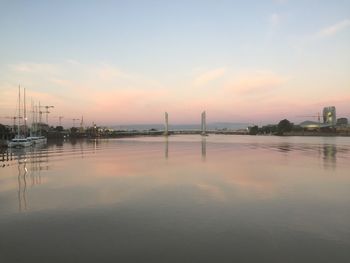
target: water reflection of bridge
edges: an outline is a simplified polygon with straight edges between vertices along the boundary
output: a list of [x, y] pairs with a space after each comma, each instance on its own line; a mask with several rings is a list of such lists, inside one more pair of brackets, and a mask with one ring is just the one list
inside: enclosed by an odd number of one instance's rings
[[[207, 151], [206, 150], [206, 146], [207, 142], [206, 141], [206, 137], [203, 136], [201, 139], [201, 156], [203, 161], [207, 160], [206, 159], [206, 155]], [[165, 159], [168, 159], [169, 157], [169, 140], [167, 136], [166, 135], [164, 142], [164, 155]]]

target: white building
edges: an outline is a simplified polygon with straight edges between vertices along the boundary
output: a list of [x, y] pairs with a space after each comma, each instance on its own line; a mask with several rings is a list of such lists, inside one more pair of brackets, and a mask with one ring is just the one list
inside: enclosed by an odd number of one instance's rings
[[336, 125], [336, 120], [337, 122], [336, 115], [336, 108], [334, 106], [330, 106], [328, 107], [324, 107], [323, 112], [323, 120], [324, 124], [328, 124], [334, 126]]

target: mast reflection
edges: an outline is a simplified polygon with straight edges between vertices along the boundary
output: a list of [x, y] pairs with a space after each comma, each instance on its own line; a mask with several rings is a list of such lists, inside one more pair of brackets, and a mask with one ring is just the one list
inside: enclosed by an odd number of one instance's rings
[[27, 182], [26, 178], [28, 171], [26, 165], [26, 159], [24, 159], [23, 164], [18, 158], [18, 206], [19, 212], [21, 212], [24, 210], [22, 209], [27, 210], [27, 198], [26, 198]]
[[[41, 171], [50, 169], [48, 164], [49, 160], [48, 152], [46, 149], [34, 148], [28, 149], [8, 149], [9, 156], [8, 160], [16, 160], [16, 162], [18, 173], [17, 178], [18, 188], [17, 192], [18, 204], [18, 212], [24, 212], [30, 208], [29, 201], [27, 197], [27, 193], [29, 189], [37, 185], [42, 185], [42, 180]], [[30, 187], [28, 189], [28, 182]]]
[[9, 162], [13, 160], [13, 155], [11, 151], [10, 153], [7, 149], [6, 151], [1, 151], [1, 162], [0, 166], [2, 167], [9, 166]]

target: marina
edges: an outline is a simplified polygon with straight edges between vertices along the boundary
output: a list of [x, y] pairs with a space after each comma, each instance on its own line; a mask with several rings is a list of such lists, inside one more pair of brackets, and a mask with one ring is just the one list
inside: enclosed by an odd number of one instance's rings
[[[40, 124], [41, 122], [41, 116], [43, 112], [39, 110], [40, 111], [34, 111], [34, 105], [31, 107], [33, 108], [32, 112], [32, 120], [31, 127], [29, 131], [30, 136], [27, 137], [28, 133], [28, 129], [27, 122], [28, 118], [27, 114], [26, 97], [26, 89], [23, 89], [24, 94], [23, 97], [23, 113], [21, 109], [22, 103], [21, 92], [21, 88], [19, 85], [18, 90], [18, 105], [17, 112], [18, 116], [11, 117], [14, 121], [13, 128], [13, 132], [17, 131], [16, 137], [7, 142], [4, 142], [4, 146], [11, 148], [18, 148], [29, 147], [34, 145], [47, 144], [47, 137], [40, 135], [36, 135], [41, 132], [41, 128], [38, 132], [38, 124], [37, 115], [40, 114]], [[17, 127], [16, 124], [16, 120], [18, 120]], [[40, 102], [38, 107], [40, 110]], [[23, 119], [23, 125], [21, 120]], [[48, 111], [45, 112], [48, 113]], [[47, 121], [48, 124], [48, 118]]]

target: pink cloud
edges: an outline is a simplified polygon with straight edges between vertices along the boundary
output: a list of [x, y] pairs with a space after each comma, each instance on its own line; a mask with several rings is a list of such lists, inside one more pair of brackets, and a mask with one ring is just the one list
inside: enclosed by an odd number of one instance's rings
[[330, 26], [328, 26], [320, 30], [316, 35], [316, 37], [322, 37], [320, 38], [328, 37], [332, 36], [343, 30], [350, 27], [350, 19], [344, 19], [344, 20]]
[[206, 85], [211, 82], [224, 76], [227, 70], [224, 68], [218, 68], [213, 70], [207, 71], [205, 72], [196, 77], [194, 81], [194, 86], [202, 86]]
[[[17, 85], [7, 84], [21, 78], [27, 87], [28, 101], [32, 97], [36, 102], [40, 100], [43, 104], [55, 106], [50, 116], [64, 116], [65, 125], [72, 125], [71, 118], [79, 118], [84, 115], [85, 124], [90, 124], [94, 121], [100, 124], [151, 123], [163, 123], [164, 110], [169, 113], [170, 123], [200, 123], [200, 114], [203, 110], [207, 111], [208, 122], [224, 121], [241, 122], [269, 121], [274, 122], [286, 117], [291, 118], [295, 116], [311, 112], [315, 113], [321, 110], [323, 106], [332, 105], [336, 106], [340, 116], [348, 114], [350, 98], [339, 91], [337, 97], [327, 95], [326, 91], [318, 92], [316, 96], [310, 96], [306, 89], [308, 82], [296, 82], [295, 79], [269, 70], [253, 70], [235, 73], [223, 67], [199, 74], [195, 79], [180, 79], [169, 86], [140, 74], [126, 72], [112, 65], [104, 64], [89, 65], [73, 61], [47, 67], [35, 65], [28, 63], [21, 64], [16, 67], [11, 67], [10, 82], [1, 85], [0, 108], [13, 109], [2, 113], [6, 115], [11, 114], [16, 107]], [[203, 85], [209, 88], [201, 89], [195, 88]], [[46, 69], [46, 74], [39, 73]]]
[[281, 88], [289, 79], [288, 77], [281, 76], [273, 72], [265, 71], [254, 71], [252, 72], [244, 72], [239, 74], [235, 77], [233, 79], [229, 84], [227, 84], [229, 90], [239, 94], [246, 95], [259, 93], [263, 93], [277, 88]]

